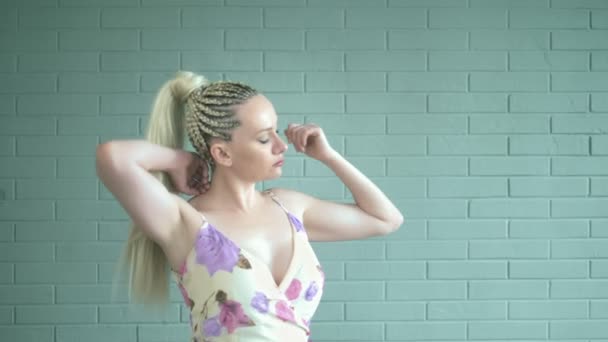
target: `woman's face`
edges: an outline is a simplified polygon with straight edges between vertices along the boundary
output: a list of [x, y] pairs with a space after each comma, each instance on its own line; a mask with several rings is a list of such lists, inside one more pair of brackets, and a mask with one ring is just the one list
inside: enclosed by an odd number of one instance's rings
[[232, 141], [225, 143], [229, 151], [232, 171], [248, 181], [256, 182], [279, 177], [282, 172], [282, 166], [276, 164], [284, 159], [284, 153], [289, 147], [278, 134], [278, 117], [271, 102], [264, 96], [260, 94], [251, 98], [236, 108], [236, 113], [241, 125], [232, 131]]

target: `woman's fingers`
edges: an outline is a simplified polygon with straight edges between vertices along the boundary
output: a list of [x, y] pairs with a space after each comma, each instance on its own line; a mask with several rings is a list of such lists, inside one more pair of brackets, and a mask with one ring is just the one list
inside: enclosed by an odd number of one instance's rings
[[306, 137], [305, 133], [307, 127], [304, 125], [291, 123], [285, 131], [285, 134], [288, 140], [288, 142], [293, 144], [296, 150], [296, 151], [303, 152], [306, 144]]
[[300, 139], [303, 152], [304, 151], [306, 150], [307, 142], [308, 138], [311, 134], [312, 132], [312, 128], [308, 127], [306, 127], [301, 133], [301, 137]]

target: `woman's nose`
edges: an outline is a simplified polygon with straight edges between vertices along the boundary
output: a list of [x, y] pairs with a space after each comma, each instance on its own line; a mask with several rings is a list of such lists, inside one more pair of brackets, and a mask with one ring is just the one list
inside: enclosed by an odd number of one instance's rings
[[281, 152], [283, 152], [287, 150], [288, 149], [288, 145], [281, 140], [281, 145], [280, 143], [281, 148]]
[[281, 153], [287, 150], [288, 149], [288, 145], [282, 140], [284, 139], [279, 139], [279, 145], [278, 150], [279, 148], [279, 153]]

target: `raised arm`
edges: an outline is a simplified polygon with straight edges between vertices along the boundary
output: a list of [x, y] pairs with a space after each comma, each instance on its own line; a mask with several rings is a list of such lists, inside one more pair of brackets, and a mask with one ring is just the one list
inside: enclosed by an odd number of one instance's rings
[[296, 204], [302, 212], [302, 218], [310, 241], [324, 241], [351, 240], [387, 234], [399, 228], [403, 222], [403, 215], [376, 185], [341, 155], [330, 146], [322, 129], [314, 123], [304, 125], [296, 124], [289, 124], [285, 132], [289, 142], [293, 143], [296, 150], [322, 162], [335, 173], [351, 192], [355, 200], [355, 204], [345, 204], [323, 200], [314, 197], [303, 193], [284, 189], [276, 189], [276, 194], [280, 193], [296, 200]]
[[340, 154], [336, 152], [332, 157], [323, 161], [342, 181], [350, 189], [356, 203], [346, 204], [319, 199], [304, 193], [282, 188], [272, 189], [277, 195], [289, 198], [301, 208], [303, 222], [310, 241], [330, 241], [353, 240], [388, 234], [398, 229], [402, 224], [404, 219], [402, 214], [377, 186]]
[[96, 170], [99, 178], [130, 216], [136, 226], [142, 230], [147, 236], [161, 245], [167, 243], [177, 227], [182, 226], [182, 216], [180, 212], [180, 201], [186, 203], [183, 199], [176, 195], [169, 192], [163, 184], [148, 171], [162, 171], [168, 170], [181, 162], [180, 151], [152, 143], [145, 140], [116, 140], [99, 145], [96, 152]]

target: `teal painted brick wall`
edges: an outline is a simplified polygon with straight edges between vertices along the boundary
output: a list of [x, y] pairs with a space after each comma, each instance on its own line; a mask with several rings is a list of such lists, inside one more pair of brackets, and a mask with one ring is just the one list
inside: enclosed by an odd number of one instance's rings
[[[188, 314], [173, 283], [169, 311], [159, 314], [128, 307], [125, 296], [110, 302], [112, 268], [126, 238], [128, 216], [96, 177], [94, 166], [94, 147], [107, 139], [142, 138], [150, 106], [158, 87], [178, 69], [198, 71], [211, 79], [238, 79], [254, 84], [273, 101], [283, 127], [290, 122], [315, 122], [324, 128], [332, 145], [384, 190], [405, 214], [405, 223], [395, 234], [358, 241], [312, 243], [328, 275], [325, 296], [312, 323], [313, 341], [553, 341], [584, 342], [608, 341], [608, 0], [178, 0], [4, 0], [0, 7], [0, 340], [26, 342], [117, 341], [133, 342], [186, 341]], [[289, 186], [326, 199], [351, 203], [353, 196], [326, 166], [289, 150], [283, 177], [259, 186]]]

